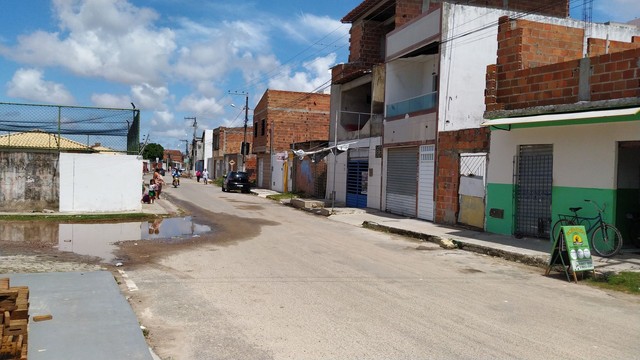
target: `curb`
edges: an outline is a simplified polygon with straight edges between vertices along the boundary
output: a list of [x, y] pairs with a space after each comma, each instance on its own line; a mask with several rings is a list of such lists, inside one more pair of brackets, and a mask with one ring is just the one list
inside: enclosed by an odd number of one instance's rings
[[547, 268], [549, 261], [548, 256], [534, 256], [517, 253], [485, 246], [468, 243], [460, 240], [446, 238], [439, 236], [415, 232], [414, 231], [395, 228], [382, 225], [369, 221], [363, 221], [362, 227], [373, 230], [386, 232], [394, 234], [406, 236], [435, 243], [446, 249], [457, 249], [479, 253], [495, 257], [499, 257], [503, 259], [541, 268]]

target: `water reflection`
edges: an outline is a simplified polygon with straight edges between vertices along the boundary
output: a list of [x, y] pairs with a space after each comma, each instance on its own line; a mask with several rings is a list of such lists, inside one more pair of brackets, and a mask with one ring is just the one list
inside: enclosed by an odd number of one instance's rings
[[149, 222], [104, 223], [96, 224], [79, 223], [71, 224], [60, 224], [48, 222], [0, 222], [0, 241], [5, 241], [27, 243], [35, 245], [57, 247], [59, 251], [72, 252], [77, 254], [98, 257], [107, 262], [114, 261], [113, 251], [117, 249], [117, 243], [123, 241], [130, 241], [164, 239], [171, 239], [175, 241], [192, 238], [212, 230], [209, 226], [194, 223], [190, 217], [159, 219]]

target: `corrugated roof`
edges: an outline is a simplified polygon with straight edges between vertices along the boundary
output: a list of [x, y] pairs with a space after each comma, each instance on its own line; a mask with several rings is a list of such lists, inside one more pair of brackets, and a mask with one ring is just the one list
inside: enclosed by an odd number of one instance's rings
[[93, 149], [83, 144], [63, 137], [59, 137], [55, 134], [52, 134], [41, 131], [35, 131], [31, 132], [12, 133], [0, 136], [0, 147], [11, 148], [47, 149], [58, 150], [67, 150], [86, 151], [93, 152]]

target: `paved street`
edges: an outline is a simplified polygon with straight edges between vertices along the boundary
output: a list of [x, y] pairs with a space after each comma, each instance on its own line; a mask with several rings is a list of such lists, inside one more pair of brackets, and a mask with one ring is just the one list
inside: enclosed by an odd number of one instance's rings
[[221, 193], [220, 188], [185, 179], [180, 188], [165, 191], [172, 201], [187, 208], [189, 202], [195, 203], [194, 218], [214, 224], [214, 234], [209, 239], [139, 262], [132, 256], [132, 265], [123, 267], [130, 280], [139, 290], [127, 293], [140, 322], [149, 329], [151, 346], [162, 359], [422, 359], [428, 358], [561, 359], [576, 357], [586, 359], [634, 359], [640, 352], [640, 301], [634, 297], [569, 283], [562, 277], [544, 277], [539, 269], [460, 250], [445, 250], [433, 244], [364, 229], [294, 209], [260, 197], [238, 193]]

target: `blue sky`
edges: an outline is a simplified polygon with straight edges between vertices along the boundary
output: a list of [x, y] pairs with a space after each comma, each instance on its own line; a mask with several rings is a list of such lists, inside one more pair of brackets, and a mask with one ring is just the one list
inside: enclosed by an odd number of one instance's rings
[[[347, 61], [349, 24], [341, 24], [339, 20], [359, 4], [362, 0], [264, 0], [242, 1], [132, 0], [2, 0], [0, 44], [0, 102], [8, 102], [129, 108], [132, 101], [142, 112], [141, 133], [166, 148], [183, 149], [182, 139], [190, 139], [193, 133], [192, 122], [184, 117], [197, 117], [199, 130], [221, 126], [242, 126], [244, 98], [228, 92], [249, 92], [249, 108], [254, 106], [267, 88], [296, 91], [328, 91], [329, 67]], [[640, 17], [640, 0], [594, 0], [593, 20], [624, 22]], [[574, 17], [582, 18], [582, 0], [572, 0]]]

